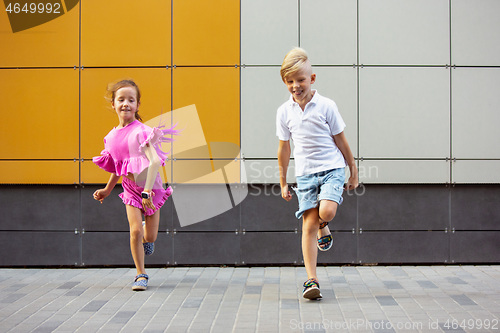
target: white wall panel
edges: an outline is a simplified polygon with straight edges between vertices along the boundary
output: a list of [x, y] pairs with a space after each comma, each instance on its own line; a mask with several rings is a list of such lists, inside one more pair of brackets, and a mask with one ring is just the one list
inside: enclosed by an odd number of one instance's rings
[[364, 160], [359, 162], [359, 176], [360, 182], [367, 183], [445, 183], [450, 182], [450, 162], [443, 160]]
[[357, 156], [357, 80], [357, 69], [352, 67], [320, 67], [314, 66], [313, 71], [316, 75], [316, 81], [313, 85], [313, 88], [318, 90], [321, 95], [334, 100], [338, 107], [340, 113], [346, 125], [345, 133], [347, 137], [350, 147], [355, 157]]
[[348, 0], [301, 0], [300, 5], [300, 45], [307, 50], [313, 64], [357, 64], [357, 5], [356, 1]]
[[[279, 169], [278, 160], [274, 159], [272, 160], [244, 160], [244, 165], [246, 174], [247, 184], [280, 184]], [[295, 164], [293, 159], [291, 159], [289, 165], [287, 173], [287, 182], [290, 184], [296, 182], [295, 171]]]
[[493, 183], [500, 184], [500, 160], [457, 160], [452, 162], [452, 182], [461, 183]]
[[404, 64], [425, 65], [448, 64], [450, 60], [449, 31], [449, 5], [448, 0], [414, 0], [410, 1], [392, 0], [359, 0], [359, 58], [360, 64]]
[[452, 135], [453, 157], [458, 158], [500, 158], [500, 132], [498, 128], [500, 121], [500, 96], [499, 92], [500, 82], [500, 68], [457, 68], [452, 70], [452, 99], [453, 103], [452, 118]]
[[500, 22], [499, 18], [500, 8], [500, 1], [496, 0], [451, 0], [451, 6], [452, 10], [451, 27], [452, 25], [451, 36], [452, 64], [457, 65], [482, 66], [496, 66], [500, 65]]
[[247, 67], [241, 69], [241, 151], [244, 158], [277, 158], [278, 139], [276, 135], [276, 115], [278, 107], [290, 97], [286, 86], [281, 79], [279, 72], [279, 67]]
[[275, 0], [271, 1], [263, 0], [241, 0], [241, 60], [242, 64], [270, 64], [281, 65], [284, 57], [288, 51], [299, 44], [298, 39], [298, 0]]
[[377, 68], [361, 68], [359, 76], [359, 157], [388, 158], [442, 158], [449, 157], [450, 144], [449, 133], [450, 95], [449, 78], [449, 69], [441, 68]]

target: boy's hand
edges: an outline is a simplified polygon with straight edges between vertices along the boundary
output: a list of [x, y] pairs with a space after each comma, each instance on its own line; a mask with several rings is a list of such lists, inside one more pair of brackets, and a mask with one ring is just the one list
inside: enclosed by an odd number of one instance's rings
[[357, 177], [349, 177], [348, 181], [345, 186], [345, 188], [347, 191], [356, 189], [359, 185], [359, 183]]
[[292, 196], [288, 188], [288, 186], [287, 184], [281, 187], [281, 192], [282, 198], [286, 200], [286, 201], [290, 201], [292, 198]]

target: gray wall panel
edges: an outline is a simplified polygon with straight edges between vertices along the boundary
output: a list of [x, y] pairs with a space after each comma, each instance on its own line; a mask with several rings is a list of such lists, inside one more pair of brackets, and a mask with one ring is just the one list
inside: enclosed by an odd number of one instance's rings
[[432, 232], [418, 231], [399, 232], [364, 232], [358, 236], [358, 256], [359, 263], [377, 263], [381, 264], [388, 263], [430, 263], [437, 262], [442, 263], [449, 262], [449, 233], [437, 231]]
[[240, 263], [240, 235], [234, 232], [177, 232], [174, 236], [174, 264], [179, 265], [200, 265], [227, 264], [232, 265]]
[[0, 256], [0, 266], [40, 266], [79, 265], [80, 261], [81, 238], [79, 234], [75, 234], [75, 232], [47, 232], [39, 231], [35, 232], [23, 231], [9, 231], [11, 232], [0, 231], [0, 241], [3, 250]]
[[451, 234], [451, 259], [456, 263], [498, 263], [500, 256], [500, 231], [495, 231], [491, 232], [481, 231], [474, 232], [468, 231], [459, 231]]
[[319, 252], [318, 257], [318, 263], [325, 264], [340, 264], [349, 263], [353, 264], [357, 263], [357, 259], [358, 235], [352, 232], [333, 232], [332, 235], [334, 242], [332, 249], [328, 251], [323, 252]]
[[484, 185], [469, 186], [465, 185], [454, 186], [451, 192], [451, 227], [457, 230], [500, 230], [500, 192], [497, 186]]
[[[130, 236], [129, 232], [87, 232], [82, 235], [82, 263], [84, 266], [105, 265], [134, 266], [130, 248]], [[171, 233], [160, 232], [155, 243], [155, 252], [150, 256], [145, 256], [145, 261], [146, 265], [169, 265], [173, 263], [173, 238]]]
[[[331, 227], [335, 243], [332, 251], [319, 253], [319, 264], [408, 263], [423, 263], [500, 262], [499, 238], [500, 230], [499, 209], [500, 185], [363, 185], [363, 190], [351, 195], [344, 193], [344, 204], [340, 207]], [[116, 265], [134, 267], [130, 251], [128, 225], [124, 207], [120, 199], [116, 197], [101, 205], [90, 197], [96, 186], [23, 186], [0, 186], [0, 210], [0, 240], [4, 244], [0, 262], [0, 266], [51, 266], [55, 265], [86, 266]], [[179, 222], [172, 219], [176, 215], [173, 202], [169, 200], [162, 210], [160, 229], [154, 255], [147, 258], [146, 265], [207, 265], [280, 264], [301, 265], [302, 259], [300, 244], [302, 222], [294, 217], [297, 202], [285, 202], [278, 193], [271, 195], [268, 190], [278, 185], [251, 184], [249, 195], [237, 206], [222, 214], [182, 229]], [[55, 220], [43, 225], [50, 230], [32, 230], [33, 218], [38, 219], [35, 208], [49, 201], [65, 202], [68, 207], [60, 214], [42, 210], [41, 218]], [[13, 215], [10, 211], [13, 202], [25, 200], [27, 196], [39, 199]], [[58, 230], [66, 223], [79, 223], [81, 215], [83, 224], [66, 231]], [[15, 216], [19, 225], [12, 225]], [[13, 229], [27, 226], [24, 231]]]
[[281, 264], [285, 263], [290, 264], [297, 264], [301, 262], [301, 248], [300, 233], [290, 232], [247, 232], [241, 235], [241, 252], [242, 264]]
[[449, 188], [443, 185], [418, 185], [414, 186], [394, 185], [389, 186], [379, 185], [366, 185], [366, 190], [364, 194], [358, 198], [359, 204], [359, 226], [363, 231], [368, 230], [444, 230], [449, 227]]
[[125, 206], [122, 201], [118, 196], [123, 191], [121, 184], [117, 184], [109, 196], [105, 199], [104, 199], [102, 204], [93, 199], [93, 194], [96, 190], [105, 187], [102, 185], [86, 185], [81, 189], [82, 227], [86, 231], [129, 231], [129, 226], [126, 214]]
[[73, 231], [80, 228], [80, 190], [78, 186], [71, 185], [63, 186], [49, 185], [41, 186], [19, 185], [2, 185], [0, 188], [1, 217], [0, 230], [46, 230]]
[[300, 227], [301, 223], [295, 216], [298, 205], [295, 195], [290, 202], [286, 202], [281, 196], [281, 190], [279, 184], [271, 184], [267, 185], [257, 184], [249, 184], [249, 193], [246, 199], [241, 203], [241, 229], [248, 231], [294, 231]]

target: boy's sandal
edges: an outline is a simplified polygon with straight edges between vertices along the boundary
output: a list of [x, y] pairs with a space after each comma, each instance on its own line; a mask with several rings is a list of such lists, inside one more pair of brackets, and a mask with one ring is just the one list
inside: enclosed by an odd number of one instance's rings
[[144, 251], [145, 255], [147, 255], [148, 256], [153, 254], [154, 252], [154, 242], [145, 242], [144, 244], [143, 242]]
[[[317, 246], [320, 251], [327, 251], [332, 248], [333, 243], [333, 239], [331, 233], [322, 237], [318, 238], [318, 242]], [[324, 229], [329, 223], [330, 222], [324, 221], [320, 223], [319, 228], [320, 229]]]
[[[132, 288], [133, 291], [143, 291], [147, 289], [147, 285], [148, 281], [149, 278], [147, 274], [140, 274], [135, 277], [135, 279]], [[141, 280], [137, 280], [140, 278], [145, 278]]]
[[322, 296], [320, 292], [319, 285], [318, 281], [315, 279], [308, 279], [304, 284], [303, 297], [307, 299], [313, 300], [322, 298]]
[[327, 251], [332, 248], [333, 244], [333, 239], [331, 233], [327, 235], [322, 237], [317, 240], [317, 246], [320, 251]]

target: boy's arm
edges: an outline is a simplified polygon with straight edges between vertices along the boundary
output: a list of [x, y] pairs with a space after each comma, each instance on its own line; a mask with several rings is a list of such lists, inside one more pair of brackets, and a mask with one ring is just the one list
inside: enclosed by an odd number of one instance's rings
[[348, 190], [352, 190], [358, 187], [359, 183], [358, 178], [358, 172], [355, 160], [349, 145], [345, 136], [344, 132], [342, 132], [334, 136], [333, 136], [335, 143], [342, 153], [345, 159], [350, 171], [350, 176], [347, 183], [346, 188]]
[[285, 141], [279, 140], [278, 156], [278, 160], [280, 177], [280, 183], [282, 196], [286, 201], [290, 201], [292, 197], [288, 189], [287, 178], [287, 173], [291, 152], [290, 143], [289, 141]]

